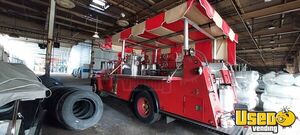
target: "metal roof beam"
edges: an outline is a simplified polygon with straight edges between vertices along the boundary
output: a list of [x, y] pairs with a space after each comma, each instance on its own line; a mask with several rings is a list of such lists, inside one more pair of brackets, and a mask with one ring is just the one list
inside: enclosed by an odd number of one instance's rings
[[239, 10], [236, 5], [236, 4], [235, 0], [231, 0], [231, 2], [234, 8], [238, 15], [238, 16], [242, 22], [244, 26], [247, 31], [247, 32], [251, 38], [253, 42], [257, 49], [256, 50], [259, 55], [260, 56], [263, 63], [265, 63], [265, 60], [264, 59], [261, 51], [256, 40], [254, 38], [251, 32], [250, 31], [250, 30], [244, 19], [243, 19]]
[[[258, 31], [254, 32], [253, 31], [253, 36], [259, 36], [261, 37], [271, 35], [282, 34], [291, 33], [295, 33], [300, 31], [300, 30], [293, 26], [288, 26], [284, 27], [272, 29], [271, 30], [266, 28], [267, 29], [262, 29]], [[239, 32], [238, 35], [241, 36], [248, 36], [248, 32]]]
[[291, 53], [294, 49], [295, 48], [297, 51], [299, 48], [300, 47], [296, 47], [296, 49], [295, 47], [297, 43], [300, 38], [300, 34], [299, 32], [298, 36], [295, 41], [292, 47], [290, 47], [288, 53], [287, 51], [285, 58], [284, 56], [283, 63], [287, 64], [286, 63], [286, 61], [291, 54]]
[[[57, 6], [56, 9], [70, 14], [81, 18], [83, 19], [87, 19], [92, 22], [96, 22], [100, 23], [104, 25], [110, 26], [110, 27], [114, 26], [113, 24], [105, 22], [101, 20], [87, 16], [88, 15], [85, 15], [72, 11], [68, 9]], [[49, 6], [50, 5], [46, 2], [45, 2], [38, 0], [31, 0], [31, 1], [45, 6]]]
[[114, 5], [115, 6], [116, 6], [129, 12], [133, 14], [136, 14], [136, 11], [132, 9], [127, 7], [124, 5], [118, 3], [112, 0], [108, 0], [106, 1]]
[[[269, 7], [268, 8], [264, 8], [259, 10], [255, 10], [255, 11], [242, 14], [242, 18], [245, 20], [248, 20], [254, 18], [254, 19], [258, 19], [267, 17], [277, 15], [279, 15], [283, 13], [286, 13], [298, 11], [300, 10], [300, 0], [297, 0], [283, 4], [278, 5]], [[226, 20], [227, 23], [230, 24], [234, 23], [235, 21], [239, 21], [239, 16], [234, 16], [227, 19]]]
[[118, 19], [120, 17], [116, 15], [110, 13], [104, 12], [95, 8], [91, 7], [79, 2], [80, 1], [74, 1], [76, 4], [77, 5], [83, 8], [88, 9], [97, 13], [104, 15], [108, 17], [110, 17], [114, 19]]
[[[12, 12], [14, 14], [20, 15], [21, 16], [26, 17], [37, 20], [42, 21], [46, 21], [46, 18], [42, 17], [36, 16], [31, 15], [18, 12], [14, 11], [8, 11], [7, 9], [1, 8], [0, 9], [5, 12], [2, 13], [9, 14]], [[67, 24], [59, 22], [60, 21], [55, 21], [55, 25], [56, 24], [67, 27], [76, 29], [82, 31], [93, 33], [95, 32], [90, 30], [77, 27]]]
[[143, 0], [146, 2], [151, 5], [154, 5], [156, 3], [152, 0]]
[[[272, 48], [273, 47], [269, 48], [264, 48], [260, 50], [264, 52], [268, 52], [277, 51], [275, 52], [283, 51], [287, 51], [291, 48], [289, 47], [276, 47]], [[237, 54], [244, 53], [255, 53], [256, 51], [256, 49], [248, 49], [246, 50], [238, 50], [237, 51], [236, 50]]]
[[[283, 47], [287, 47], [292, 45], [295, 43], [289, 42], [283, 42], [285, 43], [281, 42], [283, 43], [274, 43], [270, 44], [272, 43], [265, 43], [267, 44], [260, 43], [264, 45], [261, 46], [261, 49], [270, 48]], [[239, 44], [237, 47], [237, 51], [240, 50], [248, 50], [255, 49], [252, 45], [248, 44], [243, 45]], [[300, 44], [300, 43], [298, 43], [296, 44]]]
[[[18, 3], [11, 2], [6, 0], [0, 0], [0, 3], [3, 3], [13, 6], [24, 9], [34, 12], [38, 13], [42, 15], [46, 15], [46, 13], [40, 11], [33, 8], [18, 4]], [[92, 28], [95, 28], [95, 26], [85, 23], [75, 20], [68, 18], [62, 16], [56, 15], [56, 18], [60, 19], [74, 23], [78, 24]], [[99, 30], [103, 31], [107, 29], [99, 27], [98, 26], [98, 30]]]

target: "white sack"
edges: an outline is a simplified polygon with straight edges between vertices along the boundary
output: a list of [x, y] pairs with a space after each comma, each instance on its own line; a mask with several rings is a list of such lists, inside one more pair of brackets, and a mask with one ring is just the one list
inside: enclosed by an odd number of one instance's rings
[[[289, 100], [291, 101], [289, 105], [289, 102], [288, 104], [286, 99], [277, 99], [276, 102], [274, 102], [268, 99], [263, 102], [263, 107], [264, 111], [273, 111], [277, 112], [281, 110], [285, 107], [287, 107], [295, 113], [296, 115], [300, 115], [300, 109], [299, 104], [298, 106], [296, 102], [300, 100], [295, 101], [293, 100]], [[284, 102], [277, 102], [281, 100], [284, 100]], [[271, 99], [273, 99], [272, 97]]]
[[243, 100], [251, 98], [256, 98], [257, 96], [256, 92], [255, 91], [251, 91], [247, 90], [249, 91], [240, 90], [236, 90], [237, 99], [239, 100]]
[[[289, 98], [281, 98], [268, 95], [264, 94], [262, 94], [263, 106], [264, 111], [273, 111], [277, 112], [281, 111], [284, 107], [286, 107], [292, 111], [293, 111], [297, 118], [298, 117], [299, 119], [300, 113], [300, 108], [298, 104], [300, 103], [300, 101], [298, 100], [293, 99]], [[298, 132], [300, 132], [300, 121], [298, 120], [296, 120], [292, 127], [286, 128], [282, 128], [281, 126], [277, 126], [279, 127], [279, 132], [280, 134], [284, 134], [288, 135], [290, 134], [294, 134]]]
[[235, 99], [233, 91], [230, 87], [225, 87], [224, 89], [220, 89], [219, 93], [220, 97], [220, 103], [223, 110], [223, 111], [228, 112], [230, 112], [234, 110], [234, 99]]
[[266, 84], [274, 84], [274, 80], [276, 75], [276, 73], [272, 71], [273, 72], [268, 73], [264, 75], [263, 76], [263, 82]]
[[[300, 86], [300, 74], [296, 75], [295, 76], [295, 83], [294, 83], [296, 86]], [[300, 88], [299, 87], [299, 89], [300, 89]]]
[[279, 75], [275, 77], [274, 82], [275, 80], [275, 83], [286, 86], [290, 86], [294, 84], [295, 83], [295, 79], [293, 75], [294, 74], [282, 73], [284, 74], [279, 74]]
[[243, 81], [248, 82], [255, 81], [259, 79], [259, 73], [256, 71], [237, 71], [239, 72], [235, 72], [235, 75], [236, 79], [240, 80], [238, 81]]
[[236, 84], [237, 82], [236, 90], [236, 94], [238, 103], [247, 105], [249, 110], [251, 110], [257, 106], [258, 100], [256, 92], [256, 89], [258, 86], [259, 85], [257, 81], [259, 78], [259, 73], [256, 71], [242, 71], [238, 72], [235, 72]]
[[268, 94], [276, 96], [283, 97], [293, 98], [300, 99], [300, 88], [296, 86], [286, 86], [275, 84], [266, 84], [265, 90]]

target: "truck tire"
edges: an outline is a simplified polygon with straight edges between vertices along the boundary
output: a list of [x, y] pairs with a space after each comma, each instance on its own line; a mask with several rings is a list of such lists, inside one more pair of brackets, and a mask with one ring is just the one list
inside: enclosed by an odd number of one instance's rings
[[60, 106], [64, 101], [65, 98], [71, 94], [79, 90], [74, 89], [76, 90], [72, 89], [65, 89], [63, 90], [62, 91], [59, 96], [54, 103], [55, 105], [53, 109], [54, 110], [53, 114], [55, 119], [60, 123], [61, 123], [62, 126], [65, 127], [65, 125], [62, 119], [60, 110], [61, 108], [61, 106]]
[[59, 101], [62, 97], [63, 96], [67, 94], [68, 93], [69, 93], [79, 90], [81, 90], [73, 87], [69, 87], [59, 86], [58, 87], [54, 87], [50, 89], [52, 93], [52, 95], [50, 97], [46, 99], [46, 108], [48, 112], [49, 115], [53, 118], [57, 119], [56, 115], [57, 111], [57, 109], [56, 108]]
[[66, 128], [72, 130], [83, 130], [91, 127], [98, 123], [102, 116], [103, 110], [103, 104], [99, 96], [92, 92], [88, 91], [79, 90], [69, 94], [62, 97], [57, 106], [57, 116], [62, 125]]
[[158, 112], [156, 113], [154, 108], [155, 108], [154, 100], [149, 92], [145, 91], [142, 91], [138, 93], [137, 94], [134, 98], [133, 103], [133, 111], [137, 118], [142, 122], [147, 124], [151, 124], [159, 120], [160, 119], [160, 115]]

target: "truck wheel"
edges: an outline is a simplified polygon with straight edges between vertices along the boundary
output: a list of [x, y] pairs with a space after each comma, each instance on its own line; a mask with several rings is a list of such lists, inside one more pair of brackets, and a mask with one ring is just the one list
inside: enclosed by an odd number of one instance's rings
[[134, 98], [133, 107], [133, 111], [137, 118], [144, 123], [151, 124], [159, 120], [160, 118], [160, 114], [155, 112], [154, 108], [155, 108], [154, 100], [149, 92], [145, 91], [144, 91], [137, 93], [137, 94]]

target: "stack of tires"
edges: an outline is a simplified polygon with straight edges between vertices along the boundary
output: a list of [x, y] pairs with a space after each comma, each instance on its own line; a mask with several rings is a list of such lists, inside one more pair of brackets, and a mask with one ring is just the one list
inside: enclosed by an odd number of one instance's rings
[[265, 91], [265, 93], [261, 95], [262, 100], [264, 103], [264, 110], [267, 111], [279, 111], [285, 106], [289, 107], [290, 108], [295, 112], [300, 113], [300, 108], [298, 104], [300, 103], [300, 75], [295, 75], [286, 73], [276, 74], [275, 72], [271, 72], [263, 76], [263, 80], [266, 86]]
[[95, 93], [91, 91], [85, 90], [80, 89], [75, 87], [69, 87], [63, 86], [63, 83], [53, 78], [45, 76], [39, 76], [40, 79], [45, 86], [50, 89], [52, 93], [50, 97], [46, 99], [46, 108], [50, 116], [55, 119], [59, 122], [61, 126], [67, 129], [74, 130], [83, 130], [96, 125], [101, 118], [103, 111], [103, 104], [101, 98]]
[[238, 102], [238, 103], [242, 104], [247, 105], [248, 109], [249, 110], [250, 110], [254, 109], [257, 105], [259, 100], [258, 99], [256, 92], [257, 86], [258, 88], [258, 83], [259, 73], [256, 71], [237, 71], [239, 72], [235, 72], [235, 78], [237, 83], [236, 90], [236, 94]]
[[51, 97], [47, 99], [47, 106], [48, 114], [58, 121], [64, 128], [72, 130], [83, 130], [93, 126], [96, 125], [101, 118], [103, 111], [103, 104], [99, 96], [91, 91], [83, 90], [74, 87], [70, 87], [59, 86], [55, 87], [51, 88], [52, 93]]

